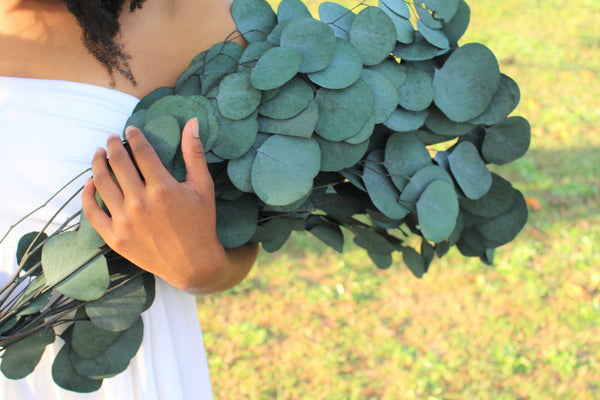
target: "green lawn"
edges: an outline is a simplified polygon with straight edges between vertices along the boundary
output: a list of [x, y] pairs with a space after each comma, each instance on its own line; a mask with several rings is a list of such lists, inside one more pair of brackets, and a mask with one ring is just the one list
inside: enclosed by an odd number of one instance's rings
[[471, 26], [462, 42], [480, 41], [492, 49], [500, 61], [502, 71], [515, 79], [521, 87], [522, 101], [515, 115], [525, 116], [532, 125], [532, 146], [525, 158], [497, 170], [525, 193], [531, 206], [530, 221], [517, 240], [497, 250], [495, 267], [488, 267], [454, 252], [435, 262], [422, 280], [415, 279], [399, 258], [393, 267], [383, 272], [373, 267], [365, 253], [348, 244], [341, 256], [307, 235], [297, 235], [277, 254], [264, 253], [246, 281], [226, 293], [198, 299], [199, 315], [203, 327], [216, 399], [600, 399], [600, 121], [600, 32], [597, 28], [600, 4], [597, 0], [578, 0], [566, 3], [553, 0], [471, 0]]

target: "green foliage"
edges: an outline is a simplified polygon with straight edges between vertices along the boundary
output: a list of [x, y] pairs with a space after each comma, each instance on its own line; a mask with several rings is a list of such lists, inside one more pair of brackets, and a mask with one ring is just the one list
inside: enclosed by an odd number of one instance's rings
[[[531, 136], [528, 122], [520, 117], [509, 117], [521, 97], [516, 83], [499, 71], [499, 64], [491, 50], [477, 42], [458, 47], [458, 40], [469, 23], [469, 9], [464, 1], [421, 0], [409, 5], [401, 0], [381, 0], [379, 6], [359, 6], [352, 10], [330, 2], [319, 7], [320, 21], [314, 18], [299, 0], [282, 0], [276, 15], [265, 0], [234, 0], [230, 10], [240, 32], [249, 44], [246, 49], [230, 41], [219, 43], [195, 57], [173, 88], [159, 88], [140, 101], [128, 122], [143, 130], [167, 169], [180, 181], [186, 176], [179, 144], [181, 129], [190, 118], [198, 118], [200, 134], [215, 187], [218, 238], [225, 248], [234, 248], [250, 241], [261, 242], [267, 252], [279, 250], [293, 230], [307, 231], [340, 253], [344, 248], [344, 237], [349, 234], [379, 268], [389, 268], [397, 251], [415, 276], [422, 277], [437, 254], [440, 258], [455, 244], [462, 253], [490, 263], [494, 249], [514, 239], [528, 219], [524, 197], [509, 182], [489, 171], [487, 163], [507, 164], [526, 153]], [[148, 307], [154, 296], [154, 282], [135, 269], [107, 257], [109, 252], [84, 218], [76, 231], [63, 232], [48, 238], [25, 237], [18, 253], [26, 268], [39, 269], [38, 238], [43, 242], [41, 261], [43, 273], [37, 285], [19, 294], [18, 308], [0, 319], [0, 332], [14, 334], [30, 326], [49, 301], [48, 285], [74, 301], [77, 321], [62, 334], [65, 344], [53, 364], [53, 379], [64, 388], [84, 392], [96, 390], [104, 379], [122, 371], [140, 346], [143, 329], [139, 314]], [[46, 342], [38, 341], [26, 362], [17, 366], [8, 358], [1, 368], [14, 376], [26, 375]], [[10, 341], [1, 344], [10, 350]]]

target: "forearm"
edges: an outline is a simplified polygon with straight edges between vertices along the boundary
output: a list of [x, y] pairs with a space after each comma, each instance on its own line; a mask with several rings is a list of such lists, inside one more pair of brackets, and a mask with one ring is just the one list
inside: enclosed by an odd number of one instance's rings
[[220, 277], [211, 279], [214, 283], [210, 285], [196, 285], [191, 284], [183, 290], [187, 292], [196, 295], [204, 295], [221, 292], [230, 289], [242, 281], [246, 277], [256, 261], [259, 247], [257, 243], [248, 243], [240, 247], [226, 250], [226, 257], [224, 265], [214, 273]]

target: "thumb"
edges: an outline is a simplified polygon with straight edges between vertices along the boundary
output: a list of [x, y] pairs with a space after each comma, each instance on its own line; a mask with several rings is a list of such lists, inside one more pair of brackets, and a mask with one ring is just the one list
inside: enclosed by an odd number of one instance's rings
[[202, 184], [208, 181], [212, 185], [212, 180], [207, 165], [203, 146], [199, 136], [199, 126], [197, 118], [193, 118], [187, 121], [182, 133], [182, 144], [181, 142], [182, 153], [187, 172], [185, 182], [189, 183], [198, 188]]

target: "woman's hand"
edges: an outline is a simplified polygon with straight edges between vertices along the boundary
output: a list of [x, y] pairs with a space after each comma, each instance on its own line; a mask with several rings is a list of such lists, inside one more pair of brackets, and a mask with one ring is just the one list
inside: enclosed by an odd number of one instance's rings
[[[191, 119], [185, 126], [182, 137], [182, 150], [187, 172], [186, 180], [180, 183], [175, 180], [161, 163], [157, 155], [142, 133], [136, 128], [128, 127], [126, 133], [133, 157], [142, 175], [142, 179], [118, 136], [110, 136], [107, 143], [108, 159], [106, 150], [99, 148], [92, 161], [93, 180], [88, 180], [83, 193], [83, 211], [93, 226], [112, 249], [136, 265], [160, 277], [175, 286], [195, 294], [205, 294], [225, 290], [240, 282], [250, 270], [257, 256], [257, 246], [251, 243], [235, 249], [225, 250], [217, 239], [215, 198], [213, 182], [208, 170], [201, 142], [198, 137], [198, 119]], [[95, 199], [96, 189], [102, 198], [110, 215], [100, 208]], [[118, 182], [113, 179], [111, 168]]]

